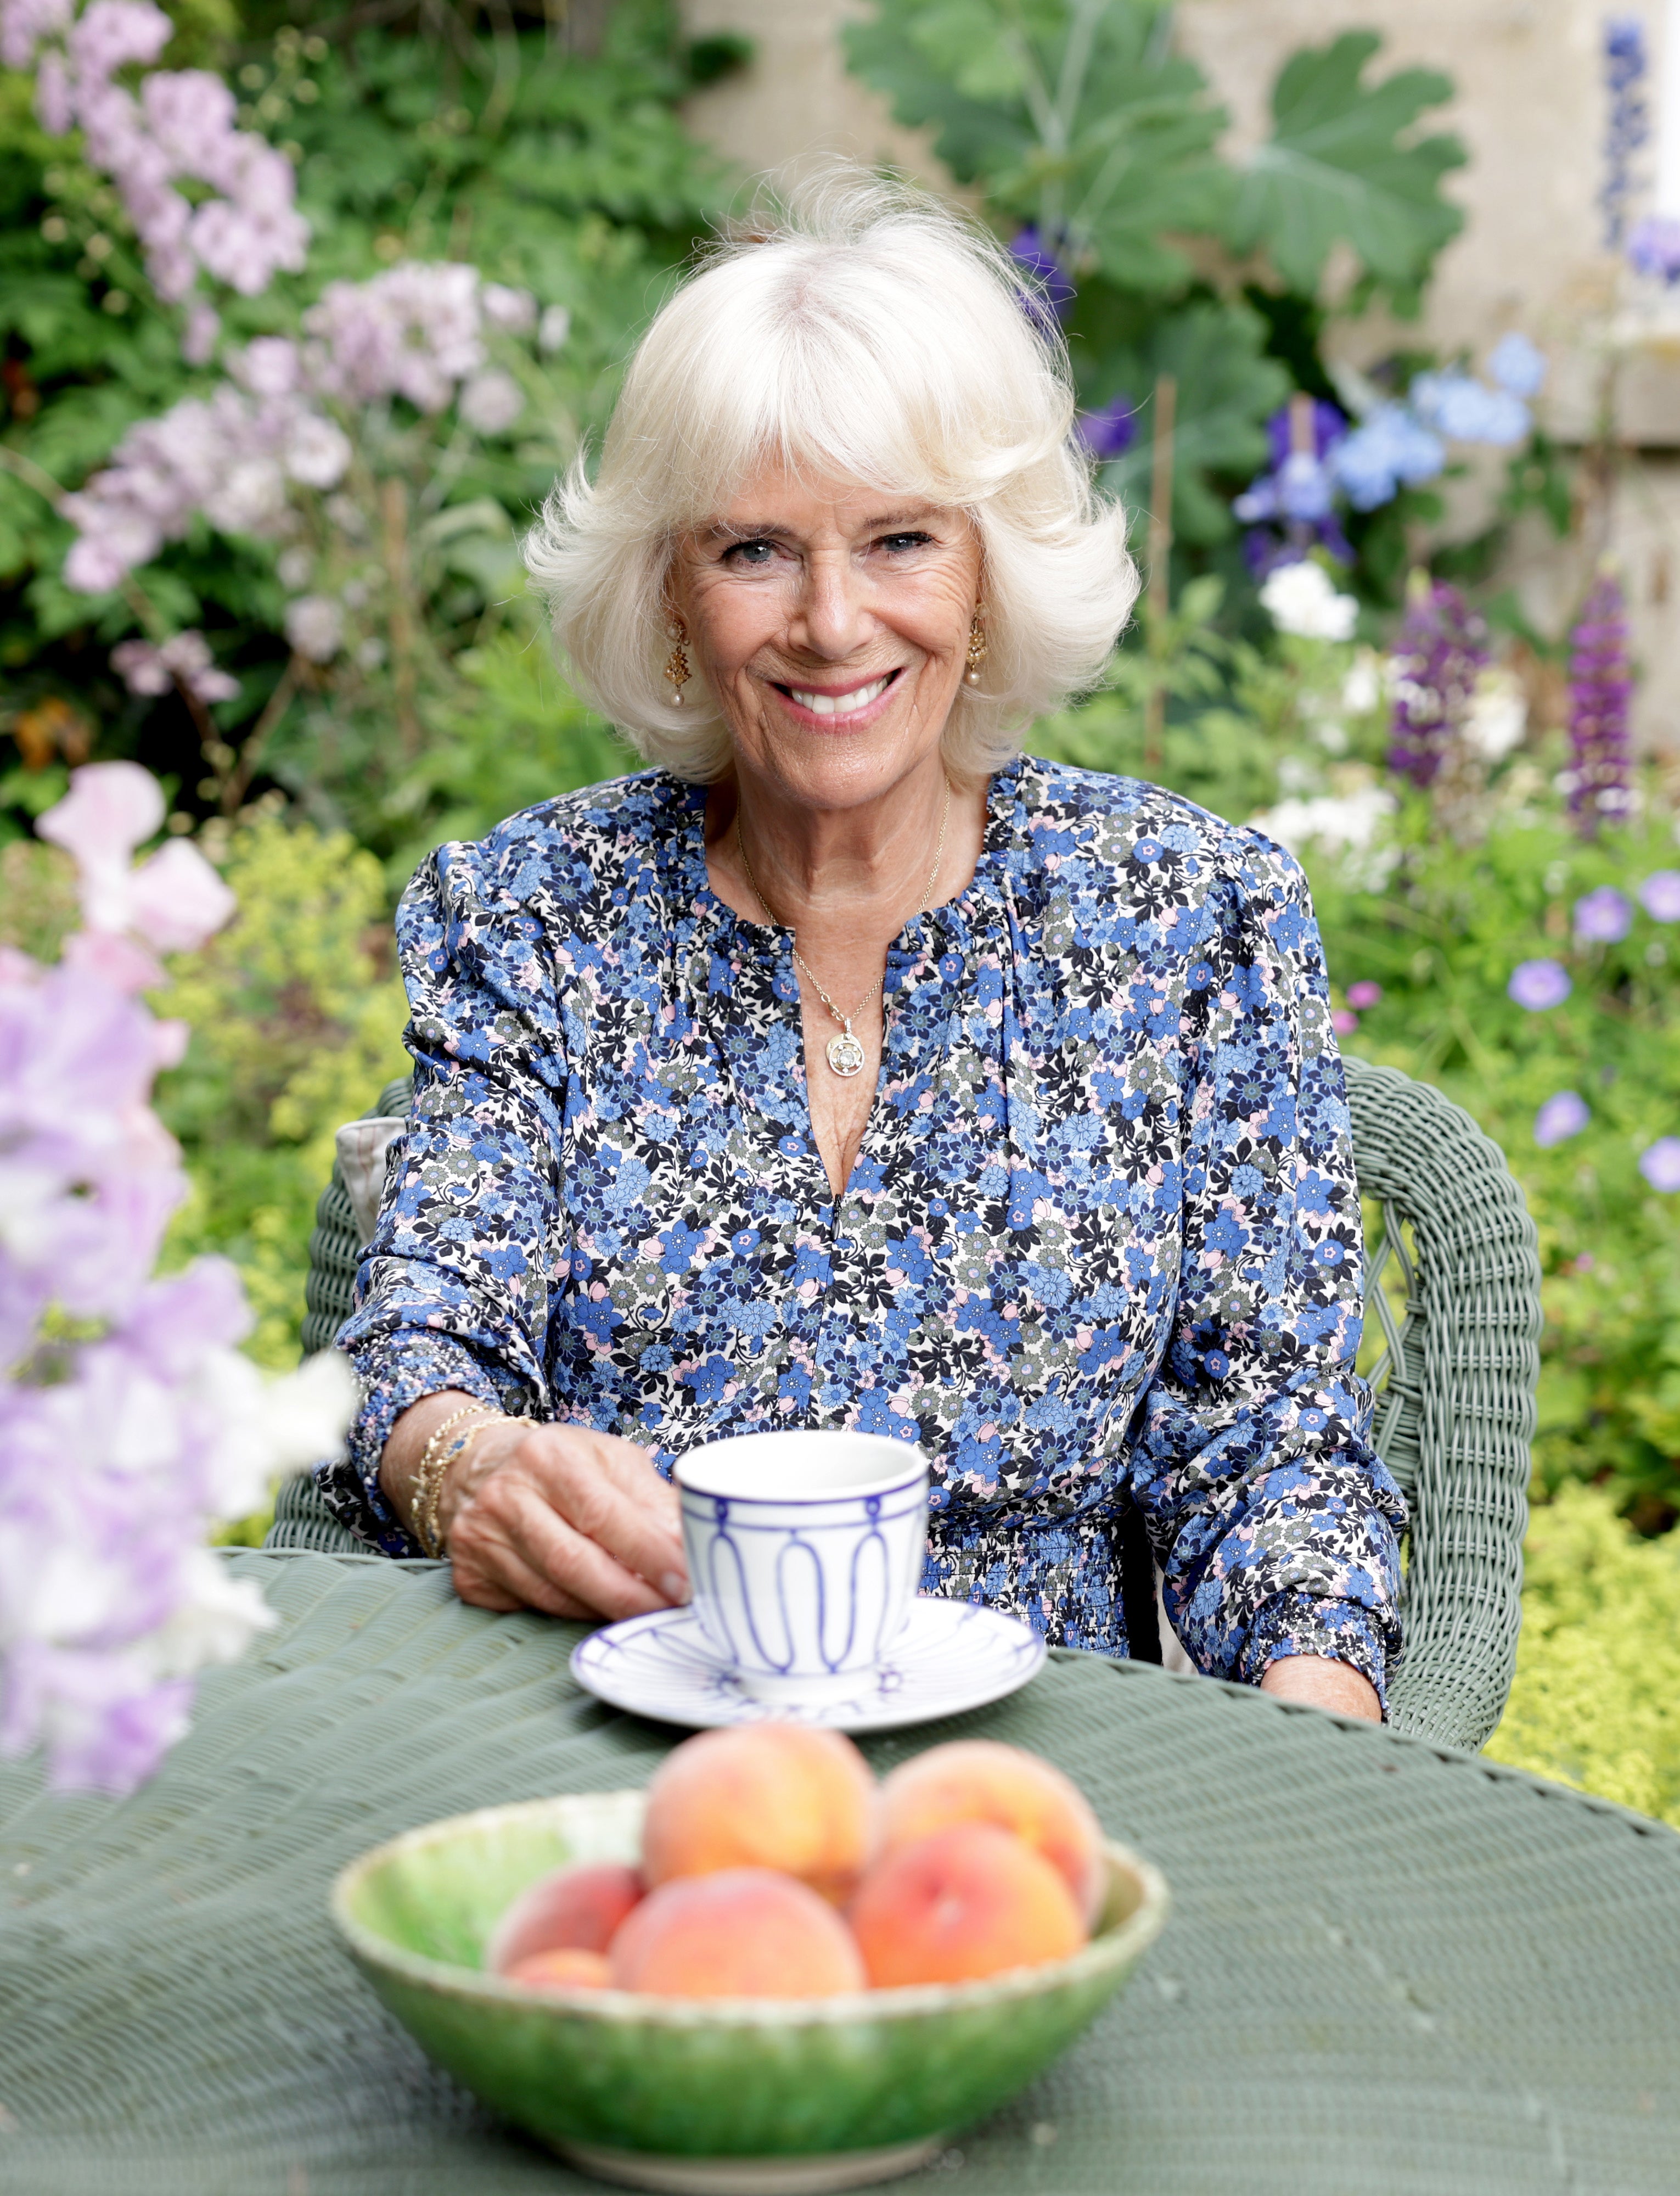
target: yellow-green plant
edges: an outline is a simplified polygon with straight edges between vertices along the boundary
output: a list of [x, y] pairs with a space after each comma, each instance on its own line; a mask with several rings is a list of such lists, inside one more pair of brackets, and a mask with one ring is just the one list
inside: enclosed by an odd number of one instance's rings
[[1610, 1495], [1599, 1488], [1566, 1484], [1553, 1500], [1535, 1509], [1527, 1543], [1523, 1617], [1515, 1681], [1504, 1717], [1486, 1750], [1490, 1757], [1575, 1786], [1680, 1825], [1680, 1549], [1676, 1535], [1642, 1540], [1618, 1517]]
[[190, 1023], [193, 1034], [184, 1064], [167, 1078], [159, 1108], [184, 1147], [193, 1190], [171, 1238], [179, 1252], [220, 1249], [240, 1264], [259, 1325], [250, 1347], [260, 1361], [279, 1367], [296, 1361], [313, 1202], [332, 1167], [336, 1126], [367, 1110], [383, 1083], [407, 1065], [401, 1042], [407, 1006], [391, 966], [390, 931], [380, 864], [344, 834], [328, 835], [268, 815], [230, 834], [222, 869], [240, 905], [237, 921], [201, 952], [177, 959], [159, 1005]]

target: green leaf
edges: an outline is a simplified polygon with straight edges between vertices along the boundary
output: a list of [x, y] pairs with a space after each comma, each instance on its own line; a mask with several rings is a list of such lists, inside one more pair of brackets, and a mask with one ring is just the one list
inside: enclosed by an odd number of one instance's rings
[[1324, 47], [1296, 53], [1281, 72], [1273, 92], [1273, 134], [1246, 165], [1231, 222], [1231, 240], [1239, 251], [1263, 246], [1279, 276], [1291, 290], [1308, 297], [1316, 292], [1331, 246], [1342, 240], [1357, 254], [1371, 282], [1406, 304], [1414, 298], [1437, 253], [1463, 225], [1464, 214], [1440, 195], [1440, 178], [1468, 157], [1459, 140], [1447, 134], [1416, 138], [1412, 129], [1422, 111], [1452, 97], [1453, 86], [1447, 77], [1423, 69], [1404, 69], [1372, 85], [1362, 82], [1363, 72], [1381, 43], [1374, 32], [1347, 32]]
[[1173, 506], [1174, 533], [1182, 543], [1204, 545], [1223, 539], [1233, 530], [1227, 482], [1253, 474], [1267, 454], [1266, 418], [1289, 397], [1287, 370], [1264, 354], [1265, 327], [1258, 315], [1244, 304], [1203, 300], [1156, 320], [1140, 341], [1123, 348], [1104, 348], [1105, 395], [1125, 393], [1139, 409], [1140, 438], [1123, 456], [1104, 468], [1104, 486], [1135, 510], [1146, 507], [1152, 463], [1151, 401], [1159, 377], [1170, 374], [1177, 383]]
[[1165, 9], [1155, 0], [878, 0], [875, 17], [844, 32], [852, 68], [886, 95], [901, 122], [934, 130], [938, 153], [961, 181], [983, 182], [991, 207], [1017, 223], [1035, 223], [1047, 238], [1062, 238], [1075, 267], [1095, 268], [1112, 281], [1156, 292], [1181, 286], [1192, 271], [1185, 255], [1165, 240], [1169, 234], [1220, 229], [1229, 217], [1233, 178], [1214, 151], [1226, 119], [1194, 64], [1169, 52]]

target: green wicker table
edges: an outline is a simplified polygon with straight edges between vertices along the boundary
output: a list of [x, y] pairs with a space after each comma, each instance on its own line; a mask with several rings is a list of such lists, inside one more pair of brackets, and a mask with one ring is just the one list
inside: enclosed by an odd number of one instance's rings
[[[1081, 1779], [1108, 1828], [1163, 1864], [1175, 1888], [1175, 1915], [1128, 1993], [1049, 2075], [917, 2179], [978, 2196], [1324, 2196], [1674, 2191], [1680, 2169], [1680, 1838], [1657, 1825], [1471, 1757], [1153, 1667], [1061, 1652], [1024, 1694], [973, 1717], [869, 1743], [882, 1765], [960, 1727], [1033, 1746]], [[344, 1860], [401, 1829], [481, 1804], [644, 1782], [673, 1735], [604, 1708], [574, 1687], [565, 1667], [577, 1627], [464, 1609], [437, 1569], [313, 1554], [246, 1554], [229, 1560], [263, 1583], [285, 1623], [243, 1664], [206, 1679], [194, 1728], [149, 1788], [127, 1803], [44, 1797], [32, 1768], [0, 1771], [0, 2185], [12, 2196], [499, 2196], [594, 2187], [488, 2120], [386, 2020], [328, 1931], [326, 1889]]]

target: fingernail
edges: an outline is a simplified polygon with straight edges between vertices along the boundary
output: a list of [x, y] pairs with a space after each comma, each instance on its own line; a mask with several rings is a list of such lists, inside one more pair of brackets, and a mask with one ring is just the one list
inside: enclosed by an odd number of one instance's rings
[[659, 1581], [661, 1590], [673, 1605], [685, 1604], [690, 1598], [689, 1581], [682, 1574], [673, 1571], [662, 1575]]

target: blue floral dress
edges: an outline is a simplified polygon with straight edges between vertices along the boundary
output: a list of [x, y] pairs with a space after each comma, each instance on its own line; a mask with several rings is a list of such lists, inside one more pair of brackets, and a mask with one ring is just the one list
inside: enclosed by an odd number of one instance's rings
[[416, 874], [397, 917], [416, 1068], [414, 1110], [342, 1338], [365, 1388], [348, 1455], [320, 1472], [336, 1515], [387, 1552], [413, 1551], [377, 1482], [378, 1457], [395, 1416], [424, 1394], [458, 1388], [509, 1411], [610, 1430], [645, 1444], [662, 1470], [696, 1443], [784, 1425], [857, 1428], [921, 1443], [933, 1463], [928, 1590], [1018, 1612], [1056, 1643], [1125, 1654], [1118, 1524], [1129, 1505], [1146, 1520], [1173, 1627], [1201, 1669], [1256, 1684], [1275, 1657], [1304, 1652], [1349, 1661], [1382, 1690], [1396, 1652], [1401, 1496], [1368, 1443], [1370, 1396], [1353, 1369], [1360, 1327], [1361, 1236], [1347, 1108], [1315, 924], [1299, 869], [1278, 847], [1150, 785], [1024, 759], [992, 779], [982, 855], [969, 887], [904, 928], [887, 955], [886, 1039], [875, 1105], [846, 1193], [834, 1199], [811, 1133], [791, 933], [740, 918], [708, 889], [701, 789], [655, 771], [569, 795], [511, 818], [479, 844], [446, 844]]

